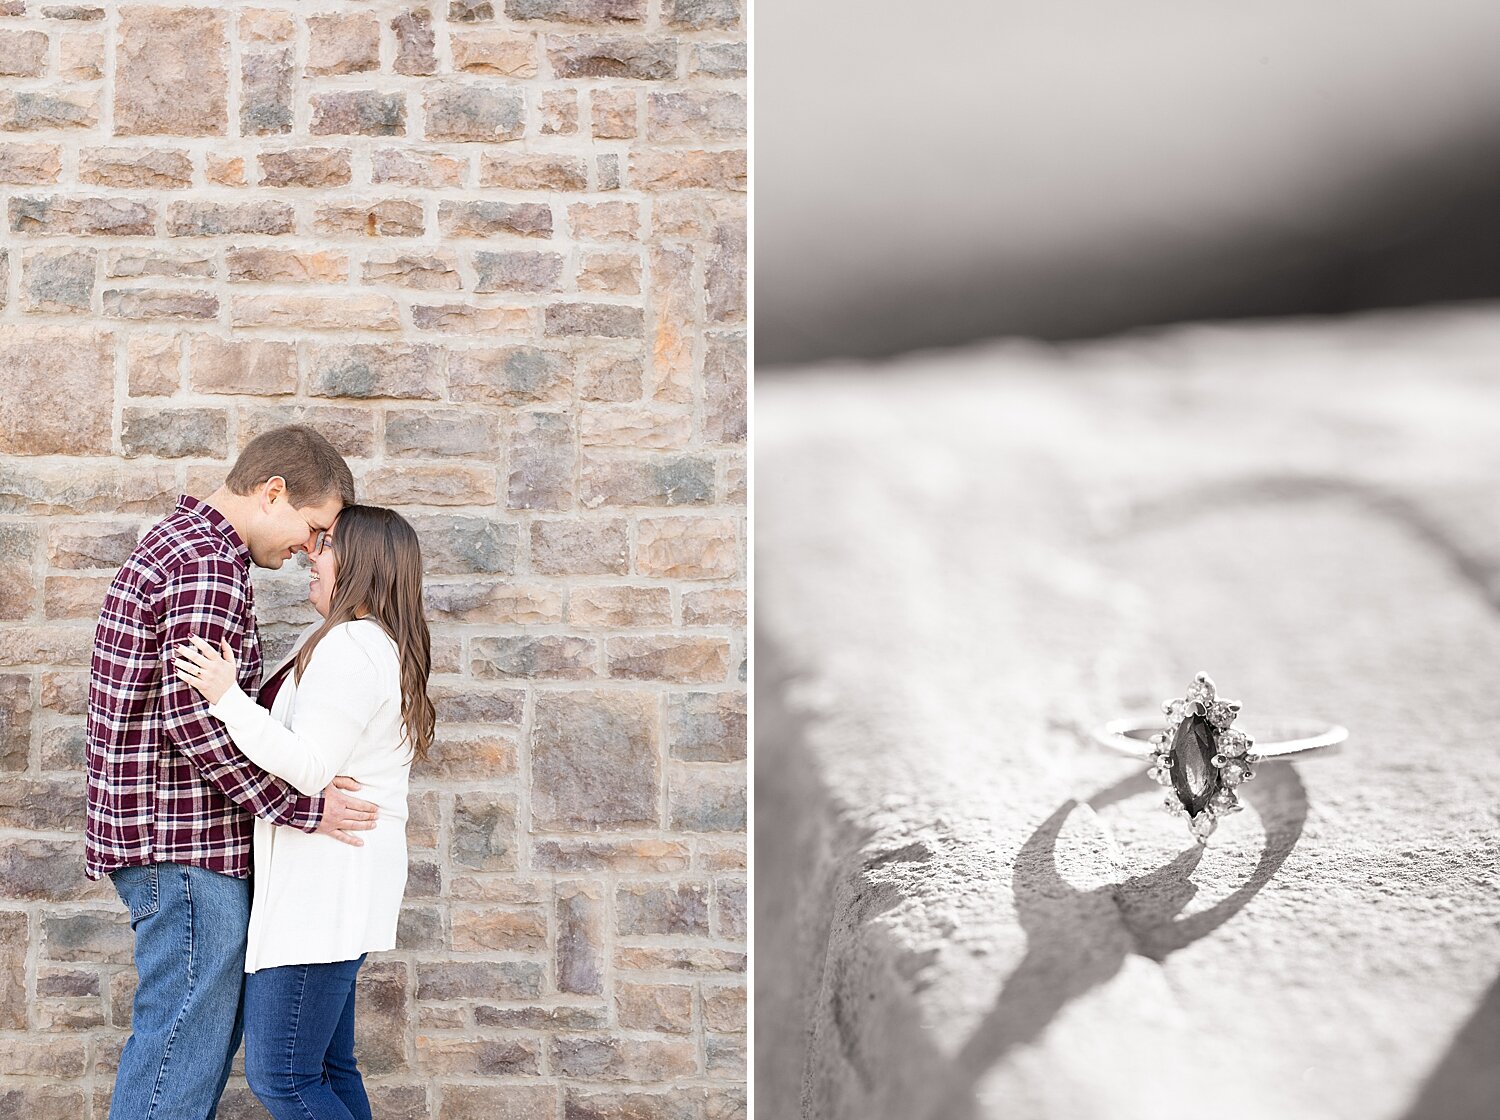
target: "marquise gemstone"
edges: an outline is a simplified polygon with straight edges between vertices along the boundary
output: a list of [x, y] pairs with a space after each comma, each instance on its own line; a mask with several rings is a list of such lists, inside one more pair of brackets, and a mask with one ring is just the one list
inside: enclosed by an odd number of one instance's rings
[[1195, 816], [1205, 808], [1220, 787], [1219, 771], [1211, 762], [1216, 753], [1211, 725], [1202, 715], [1191, 715], [1181, 721], [1175, 731], [1172, 747], [1173, 761], [1171, 769], [1172, 788], [1190, 815]]

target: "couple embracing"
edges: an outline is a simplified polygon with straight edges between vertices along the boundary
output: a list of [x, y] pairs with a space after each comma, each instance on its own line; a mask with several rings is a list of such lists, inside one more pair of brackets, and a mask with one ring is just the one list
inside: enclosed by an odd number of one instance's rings
[[[409, 770], [431, 743], [436, 717], [429, 697], [430, 639], [423, 613], [421, 554], [413, 527], [392, 510], [355, 504], [352, 473], [332, 445], [310, 428], [294, 426], [263, 433], [245, 447], [221, 488], [204, 500], [181, 496], [173, 513], [147, 531], [112, 583], [101, 611], [92, 657], [88, 710], [87, 874], [109, 878], [129, 911], [138, 979], [132, 1023], [115, 1082], [110, 1120], [204, 1120], [214, 1114], [243, 1034], [250, 1087], [276, 1120], [368, 1120], [371, 1114], [354, 1055], [355, 979], [366, 953], [393, 948], [407, 870], [405, 831]], [[310, 564], [308, 599], [320, 616], [264, 682], [249, 566], [277, 569], [300, 552]]]

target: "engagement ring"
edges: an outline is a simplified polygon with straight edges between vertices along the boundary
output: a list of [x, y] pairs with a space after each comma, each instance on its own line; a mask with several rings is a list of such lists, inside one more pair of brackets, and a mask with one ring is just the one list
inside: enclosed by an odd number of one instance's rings
[[1102, 746], [1153, 763], [1147, 775], [1169, 789], [1163, 806], [1172, 814], [1186, 818], [1194, 837], [1203, 844], [1216, 827], [1218, 818], [1242, 808], [1237, 790], [1241, 784], [1254, 778], [1257, 763], [1334, 750], [1349, 736], [1346, 728], [1335, 724], [1306, 720], [1278, 723], [1277, 730], [1283, 737], [1257, 744], [1251, 736], [1231, 726], [1241, 710], [1241, 702], [1219, 698], [1210, 676], [1200, 671], [1183, 698], [1170, 700], [1161, 706], [1167, 721], [1154, 716], [1114, 720], [1095, 730], [1093, 737]]

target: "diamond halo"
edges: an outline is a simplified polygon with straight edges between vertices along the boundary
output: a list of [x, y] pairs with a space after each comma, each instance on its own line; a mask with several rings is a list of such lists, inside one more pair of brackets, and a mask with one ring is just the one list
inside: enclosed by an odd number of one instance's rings
[[1151, 738], [1151, 768], [1147, 775], [1168, 789], [1163, 808], [1187, 821], [1193, 837], [1202, 845], [1215, 830], [1219, 818], [1242, 808], [1236, 788], [1255, 777], [1254, 765], [1261, 758], [1253, 752], [1253, 737], [1231, 727], [1241, 708], [1240, 702], [1220, 698], [1213, 681], [1206, 672], [1198, 672], [1183, 697], [1163, 702], [1166, 727]]

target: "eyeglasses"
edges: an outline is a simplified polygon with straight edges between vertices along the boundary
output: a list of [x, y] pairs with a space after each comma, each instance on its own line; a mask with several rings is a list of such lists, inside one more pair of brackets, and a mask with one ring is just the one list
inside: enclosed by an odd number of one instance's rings
[[322, 530], [317, 532], [314, 538], [313, 545], [309, 551], [312, 556], [321, 555], [325, 548], [333, 545], [334, 538], [331, 530]]

